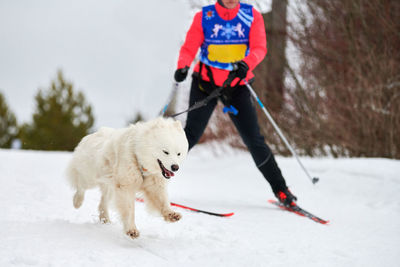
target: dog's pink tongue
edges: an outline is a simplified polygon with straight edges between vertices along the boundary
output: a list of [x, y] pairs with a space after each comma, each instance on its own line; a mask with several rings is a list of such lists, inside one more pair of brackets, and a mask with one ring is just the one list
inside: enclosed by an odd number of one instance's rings
[[174, 173], [168, 170], [166, 170], [167, 176], [171, 177], [174, 176]]

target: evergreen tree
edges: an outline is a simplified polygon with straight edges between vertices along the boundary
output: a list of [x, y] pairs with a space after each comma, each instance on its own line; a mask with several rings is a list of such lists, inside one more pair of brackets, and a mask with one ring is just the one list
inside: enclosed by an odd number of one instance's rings
[[142, 112], [137, 112], [134, 118], [128, 121], [128, 125], [133, 124], [134, 124], [141, 121], [145, 121], [144, 116], [140, 113]]
[[22, 144], [22, 148], [27, 149], [52, 150], [65, 150], [72, 151], [82, 138], [88, 134], [94, 122], [91, 105], [87, 104], [84, 96], [81, 92], [75, 93], [71, 82], [65, 81], [61, 71], [59, 71], [56, 80], [52, 82], [50, 88], [45, 91], [40, 90], [35, 98], [36, 102], [36, 110], [33, 116], [33, 120], [31, 124], [23, 124], [20, 136]]
[[14, 114], [10, 110], [2, 93], [0, 91], [0, 148], [10, 148], [13, 140], [16, 138], [18, 130], [17, 125], [16, 118]]

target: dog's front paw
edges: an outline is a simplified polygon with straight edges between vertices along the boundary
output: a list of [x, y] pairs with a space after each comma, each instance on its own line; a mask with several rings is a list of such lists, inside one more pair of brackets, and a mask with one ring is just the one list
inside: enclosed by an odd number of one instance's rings
[[180, 220], [182, 216], [181, 214], [177, 212], [171, 211], [172, 212], [168, 212], [164, 217], [165, 220], [169, 222], [175, 222]]
[[100, 223], [103, 224], [110, 224], [111, 222], [109, 218], [104, 216], [99, 216]]
[[100, 223], [103, 224], [110, 224], [111, 222], [109, 218], [108, 214], [106, 214], [103, 212], [101, 212], [99, 216]]
[[139, 235], [140, 235], [138, 230], [137, 229], [133, 229], [133, 230], [126, 231], [128, 232], [126, 233], [130, 238], [134, 239], [139, 237]]

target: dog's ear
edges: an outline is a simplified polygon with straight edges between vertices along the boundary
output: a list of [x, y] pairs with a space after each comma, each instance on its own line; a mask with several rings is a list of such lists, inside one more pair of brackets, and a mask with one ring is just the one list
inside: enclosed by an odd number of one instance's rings
[[161, 128], [165, 127], [165, 121], [166, 121], [165, 119], [161, 117], [158, 117], [152, 121], [150, 129]]
[[173, 123], [176, 128], [178, 129], [182, 129], [183, 128], [181, 122], [179, 120], [175, 120], [177, 121], [173, 121], [175, 122]]

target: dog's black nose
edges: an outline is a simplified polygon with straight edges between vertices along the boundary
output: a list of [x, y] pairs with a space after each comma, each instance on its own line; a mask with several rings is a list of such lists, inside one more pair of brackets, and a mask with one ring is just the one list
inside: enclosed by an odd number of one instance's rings
[[171, 166], [171, 170], [175, 172], [179, 170], [179, 166], [175, 164], [174, 164], [172, 165]]

